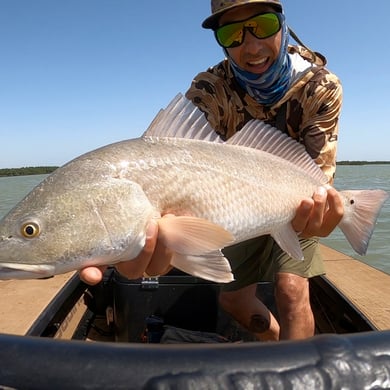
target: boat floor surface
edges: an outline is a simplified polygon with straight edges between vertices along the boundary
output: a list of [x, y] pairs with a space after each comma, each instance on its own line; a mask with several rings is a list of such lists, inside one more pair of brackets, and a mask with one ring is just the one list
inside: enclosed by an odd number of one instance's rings
[[[321, 247], [327, 273], [325, 279], [347, 298], [373, 325], [378, 330], [390, 330], [390, 275], [383, 272], [330, 248], [323, 245]], [[20, 280], [0, 281], [0, 334], [26, 335], [46, 307], [53, 301], [58, 293], [66, 284], [71, 282], [74, 272], [62, 275], [58, 275], [52, 278], [41, 280]], [[85, 310], [76, 310], [80, 308], [85, 309], [85, 304], [81, 298], [76, 303], [68, 322], [72, 321], [77, 325]], [[61, 334], [62, 338], [68, 338], [67, 335]], [[66, 327], [71, 328], [68, 323]]]

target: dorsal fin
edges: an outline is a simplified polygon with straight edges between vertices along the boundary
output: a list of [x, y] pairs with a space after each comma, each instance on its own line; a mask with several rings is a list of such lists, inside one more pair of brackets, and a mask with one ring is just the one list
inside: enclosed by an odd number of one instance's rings
[[185, 98], [182, 94], [178, 94], [165, 109], [159, 111], [159, 112], [143, 135], [145, 137], [172, 137], [201, 140], [213, 142], [223, 142], [217, 133], [213, 129], [208, 122], [203, 112], [196, 107], [191, 101]]
[[298, 166], [307, 172], [311, 176], [316, 179], [321, 183], [326, 184], [329, 180], [307, 152], [304, 146], [286, 134], [275, 128], [259, 120], [250, 120], [243, 128], [226, 141], [227, 144], [236, 145], [253, 148], [272, 154], [290, 162]]
[[[265, 152], [269, 153], [289, 161], [305, 170], [310, 175], [321, 183], [326, 184], [328, 180], [321, 170], [305, 150], [304, 146], [279, 130], [259, 120], [254, 119], [250, 121], [239, 131], [226, 142], [227, 144], [253, 148]], [[212, 128], [208, 122], [203, 112], [196, 107], [191, 101], [185, 98], [182, 94], [178, 94], [165, 109], [159, 112], [146, 131], [143, 135], [145, 137], [171, 137], [193, 139], [214, 142], [223, 142], [220, 137]]]

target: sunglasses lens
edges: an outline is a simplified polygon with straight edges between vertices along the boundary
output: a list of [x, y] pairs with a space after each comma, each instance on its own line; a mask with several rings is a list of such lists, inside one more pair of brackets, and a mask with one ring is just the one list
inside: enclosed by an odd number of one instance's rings
[[222, 26], [216, 30], [215, 34], [218, 42], [220, 45], [226, 48], [235, 47], [241, 45], [243, 40], [245, 28], [249, 29], [253, 35], [260, 39], [267, 38], [277, 33], [280, 29], [280, 23], [278, 15], [275, 13], [267, 13], [258, 15], [245, 21], [233, 23]]
[[220, 27], [216, 32], [217, 41], [218, 41], [220, 45], [226, 48], [238, 46], [242, 43], [243, 39], [244, 32], [243, 28], [242, 23], [233, 23], [235, 24], [230, 24]]
[[[253, 33], [255, 34], [257, 38], [266, 38], [271, 36], [278, 32], [280, 28], [280, 24], [279, 19], [277, 15], [273, 13], [266, 14], [262, 14], [250, 20], [256, 24], [253, 29]], [[248, 29], [252, 26], [248, 25]]]

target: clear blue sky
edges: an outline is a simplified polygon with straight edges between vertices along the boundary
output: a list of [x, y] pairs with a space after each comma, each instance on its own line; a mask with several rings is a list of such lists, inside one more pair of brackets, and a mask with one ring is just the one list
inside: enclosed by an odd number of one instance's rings
[[[200, 27], [202, 20], [209, 15], [209, 0], [152, 0], [148, 1], [120, 0], [0, 0], [0, 168], [42, 165], [60, 165], [83, 153], [108, 143], [141, 135], [160, 108], [165, 107], [178, 92], [185, 93], [194, 75], [221, 60], [223, 55], [211, 32]], [[344, 88], [344, 102], [341, 120], [338, 160], [390, 160], [390, 137], [388, 116], [390, 111], [390, 63], [387, 20], [390, 10], [390, 0], [378, 0], [371, 4], [354, 0], [330, 0], [323, 2], [308, 0], [284, 0], [285, 12], [289, 23], [305, 43], [328, 57], [328, 67], [341, 78]]]

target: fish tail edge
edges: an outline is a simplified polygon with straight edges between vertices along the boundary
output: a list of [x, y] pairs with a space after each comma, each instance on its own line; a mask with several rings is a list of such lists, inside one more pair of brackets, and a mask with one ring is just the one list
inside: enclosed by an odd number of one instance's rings
[[377, 221], [380, 212], [385, 202], [389, 198], [389, 194], [385, 191], [381, 190], [352, 190], [350, 191], [340, 191], [340, 193], [344, 199], [344, 215], [338, 226], [341, 230], [352, 247], [359, 255], [365, 255]]

